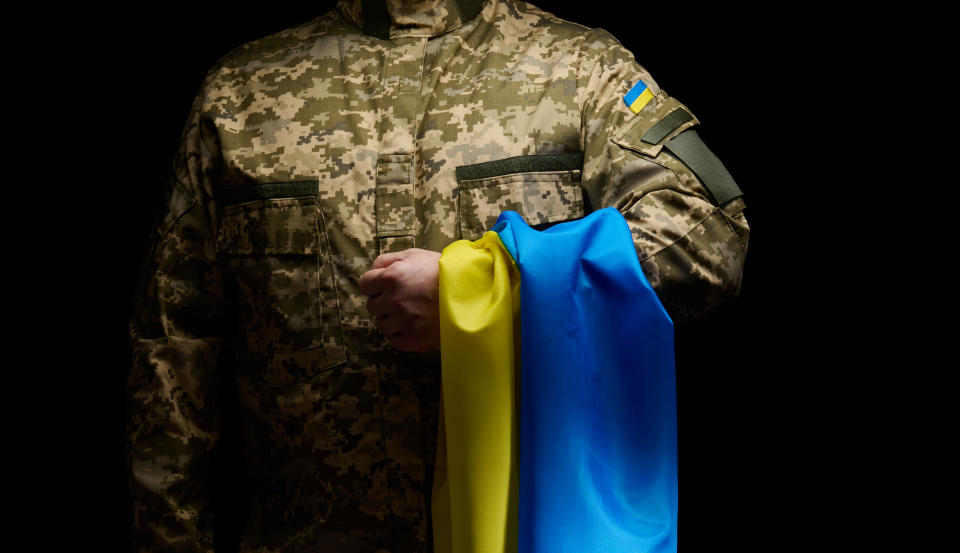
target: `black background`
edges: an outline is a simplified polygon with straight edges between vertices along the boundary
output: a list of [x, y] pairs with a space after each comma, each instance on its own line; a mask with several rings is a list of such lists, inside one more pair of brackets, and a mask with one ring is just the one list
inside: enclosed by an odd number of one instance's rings
[[[681, 467], [684, 482], [685, 550], [729, 547], [738, 551], [825, 549], [958, 550], [960, 523], [957, 504], [957, 414], [951, 377], [958, 364], [953, 355], [956, 170], [955, 34], [944, 13], [921, 11], [838, 13], [833, 9], [695, 10], [689, 5], [624, 8], [609, 0], [596, 0], [571, 8], [543, 2], [539, 5], [571, 21], [607, 29], [627, 46], [664, 89], [687, 105], [702, 121], [701, 134], [744, 189], [752, 233], [741, 298], [731, 307], [677, 331]], [[261, 6], [35, 13], [10, 21], [7, 51], [15, 70], [6, 76], [9, 191], [5, 223], [10, 319], [8, 370], [29, 375], [28, 394], [9, 381], [16, 404], [7, 454], [24, 465], [9, 473], [24, 531], [43, 550], [91, 545], [102, 551], [125, 551], [129, 521], [122, 431], [132, 293], [149, 227], [191, 101], [207, 69], [235, 46], [312, 18], [331, 7], [329, 1], [271, 11]], [[226, 470], [224, 481], [241, 476]]]

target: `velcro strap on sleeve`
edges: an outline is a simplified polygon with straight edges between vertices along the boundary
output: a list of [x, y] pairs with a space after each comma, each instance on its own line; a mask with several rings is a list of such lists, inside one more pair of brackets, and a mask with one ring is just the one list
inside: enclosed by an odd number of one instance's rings
[[664, 147], [687, 166], [700, 180], [713, 196], [718, 205], [722, 205], [737, 197], [742, 196], [742, 192], [719, 158], [709, 150], [695, 130], [688, 129], [665, 143]]
[[657, 144], [666, 136], [683, 124], [693, 120], [693, 116], [686, 110], [682, 108], [676, 108], [663, 118], [656, 123], [642, 136], [641, 140], [646, 143], [651, 144]]
[[[655, 158], [663, 147], [663, 140], [681, 133], [699, 122], [683, 104], [671, 97], [661, 94], [654, 97], [645, 108], [626, 122], [611, 138], [612, 142], [622, 147], [635, 152]], [[653, 137], [659, 137], [654, 142]]]

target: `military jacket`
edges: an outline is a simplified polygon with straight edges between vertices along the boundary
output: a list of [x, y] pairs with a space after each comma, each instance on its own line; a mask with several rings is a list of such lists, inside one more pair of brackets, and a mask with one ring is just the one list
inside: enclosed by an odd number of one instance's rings
[[[357, 282], [378, 254], [413, 247], [439, 251], [455, 239], [477, 239], [505, 209], [517, 211], [534, 227], [575, 219], [603, 206], [616, 206], [629, 223], [643, 269], [672, 318], [682, 321], [736, 296], [749, 236], [742, 198], [710, 189], [697, 171], [670, 148], [700, 123], [681, 103], [667, 95], [623, 47], [605, 31], [577, 26], [516, 0], [424, 0], [420, 2], [343, 0], [330, 14], [235, 49], [210, 70], [192, 107], [150, 250], [137, 313], [131, 325], [133, 353], [128, 438], [136, 541], [141, 550], [212, 551], [211, 453], [220, 436], [227, 393], [240, 400], [245, 472], [250, 478], [251, 499], [241, 551], [427, 551], [432, 464], [436, 449], [439, 355], [398, 353], [378, 333]], [[640, 80], [653, 96], [636, 114], [622, 98]]]

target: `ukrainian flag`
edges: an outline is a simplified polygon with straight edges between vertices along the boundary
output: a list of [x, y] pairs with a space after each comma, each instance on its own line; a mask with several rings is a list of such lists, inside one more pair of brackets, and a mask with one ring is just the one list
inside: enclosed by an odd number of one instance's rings
[[676, 552], [678, 487], [673, 325], [642, 272], [628, 226], [616, 209], [606, 208], [575, 222], [556, 225], [542, 232], [530, 228], [517, 213], [504, 212], [493, 229], [476, 242], [460, 241], [446, 247], [440, 261], [440, 301], [443, 404], [433, 502], [435, 551], [451, 553], [493, 553]]
[[653, 97], [652, 92], [642, 80], [639, 80], [627, 93], [623, 98], [626, 105], [635, 113], [639, 113]]

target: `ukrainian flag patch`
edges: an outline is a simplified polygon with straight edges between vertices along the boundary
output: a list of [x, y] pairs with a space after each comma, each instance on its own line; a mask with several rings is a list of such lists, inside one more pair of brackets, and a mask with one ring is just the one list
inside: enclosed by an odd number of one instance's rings
[[645, 83], [641, 80], [638, 81], [627, 93], [623, 98], [626, 105], [635, 113], [639, 113], [653, 97], [652, 93]]

